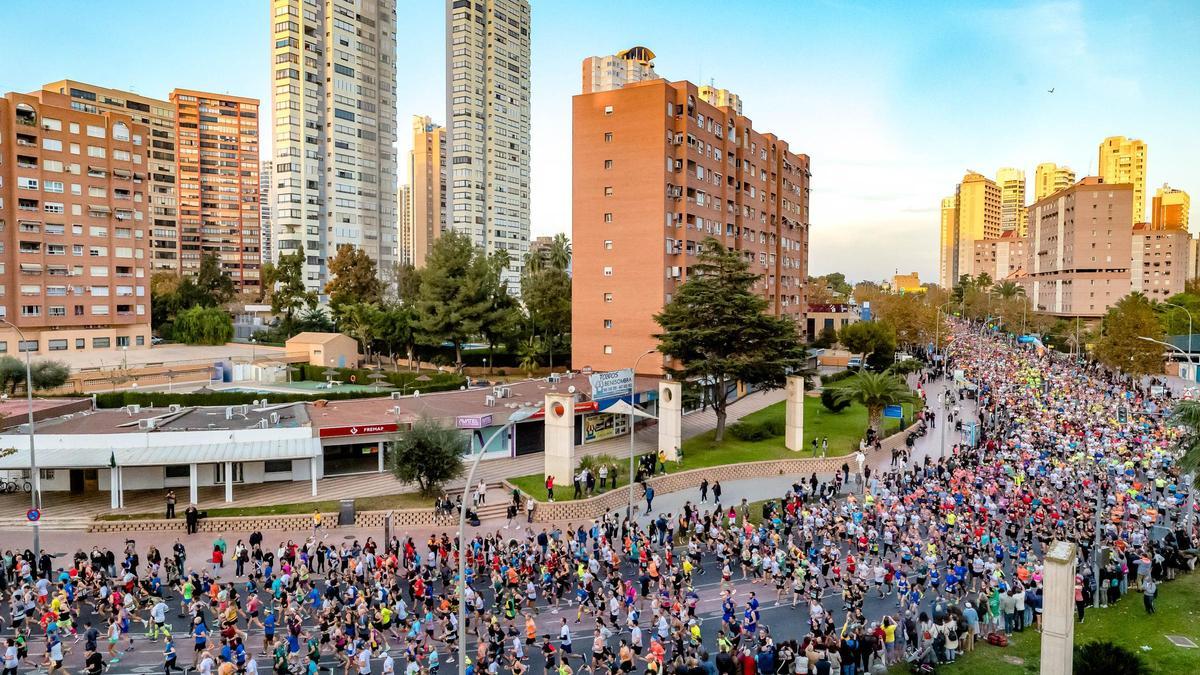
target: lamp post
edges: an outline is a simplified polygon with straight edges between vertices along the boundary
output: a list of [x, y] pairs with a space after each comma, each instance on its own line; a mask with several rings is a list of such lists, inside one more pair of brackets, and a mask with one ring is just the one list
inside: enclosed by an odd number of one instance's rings
[[[1171, 306], [1176, 308], [1181, 309], [1187, 313], [1189, 322], [1188, 335], [1188, 359], [1189, 365], [1192, 365], [1191, 353], [1193, 352], [1192, 336], [1193, 332], [1193, 317], [1190, 311], [1181, 305], [1174, 303], [1163, 301], [1162, 304]], [[1192, 377], [1196, 380], [1196, 373], [1193, 367]]]
[[[9, 327], [16, 331], [20, 340], [20, 344], [25, 345], [26, 379], [25, 384], [28, 407], [28, 430], [30, 457], [30, 471], [32, 479], [32, 485], [31, 504], [32, 508], [40, 510], [41, 506], [40, 472], [36, 460], [35, 437], [35, 425], [33, 405], [30, 349], [22, 330], [12, 323], [4, 319], [0, 319], [0, 323]], [[32, 522], [33, 528], [33, 548], [35, 559], [40, 559], [41, 552], [40, 545], [40, 528], [38, 519]], [[35, 560], [35, 571], [37, 566], [37, 560]]]
[[458, 629], [459, 633], [458, 656], [459, 672], [465, 672], [467, 655], [466, 646], [465, 577], [467, 540], [466, 535], [466, 526], [467, 496], [472, 486], [475, 473], [486, 449], [497, 436], [519, 422], [531, 416], [537, 411], [536, 407], [517, 409], [501, 427], [495, 430], [481, 445], [480, 450], [471, 461], [463, 494], [463, 501], [459, 515], [459, 556], [457, 593], [459, 600], [457, 610]]
[[[941, 351], [940, 342], [940, 318], [943, 308], [948, 305], [955, 304], [953, 300], [941, 304], [937, 309], [935, 317], [935, 354]], [[943, 367], [944, 365], [944, 358], [943, 360]]]
[[641, 359], [649, 355], [658, 353], [656, 349], [651, 349], [643, 353], [636, 358], [631, 373], [630, 398], [629, 431], [630, 446], [629, 459], [628, 494], [628, 504], [627, 517], [632, 527], [634, 496], [634, 478], [635, 474], [634, 463], [634, 433], [636, 418], [635, 419], [634, 401], [636, 394], [636, 372]]

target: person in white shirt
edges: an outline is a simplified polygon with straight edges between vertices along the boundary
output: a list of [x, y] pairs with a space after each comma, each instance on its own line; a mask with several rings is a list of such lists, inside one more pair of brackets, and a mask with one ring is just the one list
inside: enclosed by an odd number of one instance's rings
[[251, 656], [247, 653], [247, 659], [245, 665], [245, 675], [258, 675], [258, 668], [256, 660]]
[[212, 675], [215, 662], [211, 655], [206, 651], [205, 651], [200, 662], [198, 670], [201, 675]]
[[390, 653], [385, 651], [383, 655], [384, 657], [382, 668], [382, 675], [394, 675], [395, 671], [394, 666], [394, 659]]
[[371, 675], [370, 654], [370, 650], [361, 644], [357, 654], [356, 661], [359, 675]]

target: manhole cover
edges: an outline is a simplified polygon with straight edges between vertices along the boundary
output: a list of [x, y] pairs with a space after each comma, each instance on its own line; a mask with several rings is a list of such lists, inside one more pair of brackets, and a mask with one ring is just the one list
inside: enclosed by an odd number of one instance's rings
[[356, 535], [344, 535], [343, 539], [346, 540], [351, 540], [356, 539]]
[[1174, 645], [1181, 648], [1198, 648], [1198, 645], [1193, 641], [1185, 636], [1175, 635], [1168, 635], [1164, 636]]

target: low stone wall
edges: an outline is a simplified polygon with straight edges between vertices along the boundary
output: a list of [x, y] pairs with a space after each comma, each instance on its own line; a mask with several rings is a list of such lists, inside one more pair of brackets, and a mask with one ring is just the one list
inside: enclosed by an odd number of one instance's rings
[[[312, 514], [292, 514], [288, 515], [202, 518], [198, 523], [198, 532], [219, 533], [230, 531], [264, 531], [277, 530], [304, 531], [312, 528]], [[433, 509], [400, 509], [391, 511], [374, 511], [356, 512], [354, 527], [383, 530], [387, 516], [391, 514], [393, 527], [399, 528], [441, 525], [457, 525], [457, 520], [444, 517], [438, 517]], [[108, 533], [170, 531], [185, 532], [185, 520], [180, 517], [175, 519], [156, 519], [113, 521], [96, 520], [88, 528], [89, 532]], [[338, 514], [334, 512], [323, 513], [322, 529], [337, 529]]]
[[[660, 495], [696, 487], [706, 477], [710, 483], [789, 475], [807, 478], [812, 474], [830, 474], [841, 470], [842, 464], [850, 464], [852, 473], [857, 470], [852, 455], [818, 458], [804, 458], [799, 456], [808, 451], [800, 451], [797, 458], [724, 465], [690, 470], [653, 477], [645, 481]], [[589, 499], [554, 502], [540, 501], [541, 495], [534, 513], [534, 521], [539, 522], [566, 521], [598, 518], [611, 511], [622, 511], [628, 504], [628, 485]], [[877, 455], [889, 455], [892, 449], [903, 445], [907, 431], [901, 431], [883, 440], [881, 450], [868, 452], [868, 460]], [[642, 494], [640, 486], [635, 486], [635, 507]], [[506, 488], [511, 491], [515, 487], [505, 481]], [[560, 489], [569, 490], [572, 486], [564, 485]], [[781, 495], [763, 495], [767, 498]]]

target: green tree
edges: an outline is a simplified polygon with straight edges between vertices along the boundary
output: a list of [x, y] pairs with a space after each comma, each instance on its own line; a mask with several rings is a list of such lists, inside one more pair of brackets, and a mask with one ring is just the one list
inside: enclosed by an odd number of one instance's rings
[[660, 341], [659, 351], [681, 361], [682, 367], [667, 369], [675, 378], [701, 383], [710, 390], [710, 397], [717, 419], [715, 442], [723, 441], [728, 403], [727, 389], [738, 381], [757, 387], [770, 388], [782, 386], [787, 374], [805, 369], [805, 350], [799, 341], [796, 327], [790, 320], [766, 314], [767, 302], [751, 288], [759, 277], [748, 270], [748, 264], [738, 251], [727, 249], [711, 236], [702, 243], [698, 262], [693, 265], [686, 281], [676, 289], [674, 297], [655, 318], [664, 331], [654, 336]]
[[447, 341], [454, 345], [456, 364], [462, 364], [461, 346], [464, 342], [480, 333], [483, 321], [487, 317], [492, 306], [487, 276], [483, 271], [488, 267], [486, 260], [481, 266], [477, 260], [482, 256], [466, 234], [448, 231], [436, 240], [426, 261], [426, 267], [421, 273], [421, 284], [416, 309], [417, 322], [423, 342], [436, 345]]
[[520, 333], [522, 315], [520, 307], [515, 298], [508, 293], [507, 284], [502, 278], [502, 272], [508, 267], [509, 257], [506, 251], [497, 251], [489, 255], [485, 255], [477, 251], [475, 261], [471, 268], [472, 286], [476, 285], [481, 289], [484, 302], [484, 313], [479, 323], [479, 333], [487, 343], [489, 352], [488, 361], [489, 374], [494, 367], [496, 344], [516, 342]]
[[230, 301], [235, 294], [235, 284], [229, 273], [221, 269], [220, 259], [216, 253], [204, 253], [201, 258], [201, 263], [193, 283], [197, 294], [194, 299], [185, 297], [185, 306], [190, 307], [197, 305], [208, 307], [220, 306]]
[[278, 274], [276, 266], [271, 262], [264, 262], [260, 269], [260, 284], [256, 300], [256, 302], [270, 304], [273, 297], [275, 285], [278, 280]]
[[[1178, 464], [1183, 471], [1194, 473], [1200, 466], [1200, 400], [1190, 399], [1176, 402], [1168, 419], [1168, 425], [1180, 427], [1180, 434], [1173, 443], [1175, 449], [1182, 454]], [[0, 364], [0, 373], [4, 367]]]
[[569, 268], [573, 254], [570, 241], [565, 233], [557, 233], [552, 240], [547, 257], [547, 261], [552, 269], [556, 269], [561, 271], [565, 271]]
[[468, 438], [456, 429], [444, 427], [429, 417], [425, 417], [413, 424], [411, 430], [394, 436], [392, 440], [392, 451], [389, 458], [391, 472], [401, 481], [417, 484], [423, 494], [433, 495], [441, 485], [459, 476], [463, 469], [462, 457], [469, 449]]
[[1103, 319], [1101, 335], [1096, 345], [1095, 354], [1100, 361], [1111, 368], [1136, 376], [1140, 376], [1162, 372], [1164, 347], [1144, 339], [1164, 340], [1163, 329], [1153, 304], [1143, 294], [1135, 292], [1124, 297], [1111, 308]]
[[336, 316], [343, 306], [356, 303], [379, 303], [382, 299], [383, 285], [378, 276], [376, 265], [365, 250], [349, 244], [342, 244], [337, 247], [336, 255], [327, 262], [331, 279], [326, 285], [325, 290], [329, 297], [330, 305]]
[[823, 406], [830, 412], [838, 415], [851, 405], [852, 401], [838, 396], [838, 389], [831, 387], [823, 387], [820, 396], [820, 400]]
[[549, 355], [549, 364], [553, 369], [555, 352], [568, 338], [571, 331], [571, 279], [565, 270], [552, 267], [530, 272], [527, 267], [521, 279], [522, 297], [527, 312], [530, 325], [529, 330], [530, 335], [541, 338]]
[[395, 288], [396, 296], [400, 303], [411, 307], [415, 306], [419, 298], [421, 282], [421, 271], [408, 263], [398, 263], [395, 269]]
[[379, 313], [376, 328], [378, 339], [388, 351], [394, 366], [396, 362], [395, 354], [403, 352], [407, 356], [409, 368], [413, 369], [417, 340], [415, 318], [415, 312], [412, 306], [401, 304], [391, 304], [383, 307]]
[[858, 402], [867, 408], [869, 427], [879, 435], [883, 409], [887, 406], [914, 402], [916, 398], [902, 379], [889, 373], [875, 373], [864, 370], [842, 382], [835, 388], [837, 400]]
[[837, 331], [831, 326], [826, 326], [820, 331], [811, 344], [812, 347], [818, 349], [825, 349], [832, 348], [837, 342]]
[[31, 364], [30, 372], [35, 390], [53, 389], [66, 383], [70, 374], [70, 368], [64, 363], [60, 361], [50, 361], [42, 360]]
[[177, 314], [174, 324], [173, 339], [191, 345], [222, 345], [233, 338], [232, 318], [226, 311], [216, 307], [194, 306]]
[[364, 359], [369, 363], [372, 351], [371, 347], [377, 335], [380, 326], [381, 312], [377, 304], [369, 302], [360, 302], [343, 305], [339, 325], [340, 331], [354, 338], [358, 341], [363, 351]]
[[275, 270], [277, 286], [271, 296], [272, 313], [284, 315], [282, 328], [286, 338], [296, 334], [294, 323], [296, 315], [305, 307], [312, 309], [317, 305], [317, 293], [305, 287], [304, 268], [306, 260], [303, 248], [299, 248], [293, 252], [281, 255]]
[[542, 347], [537, 339], [532, 337], [521, 345], [519, 368], [526, 373], [526, 377], [532, 377], [533, 372], [539, 367], [538, 356], [542, 352]]
[[864, 355], [864, 359], [870, 367], [876, 370], [883, 370], [893, 363], [896, 346], [896, 336], [891, 326], [880, 321], [861, 321], [845, 326], [839, 333], [839, 342], [850, 352]]
[[1023, 286], [1013, 281], [1004, 281], [994, 285], [991, 290], [996, 297], [1004, 299], [1011, 299], [1025, 296], [1025, 290]]

